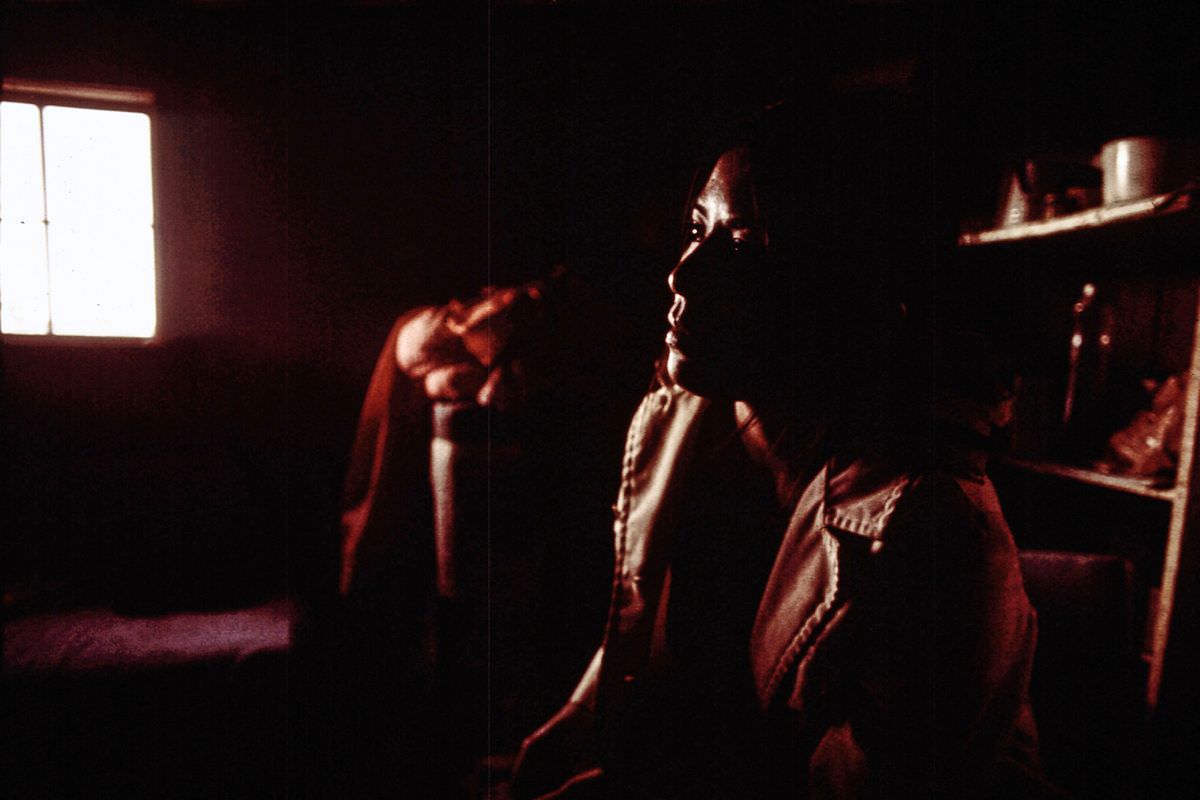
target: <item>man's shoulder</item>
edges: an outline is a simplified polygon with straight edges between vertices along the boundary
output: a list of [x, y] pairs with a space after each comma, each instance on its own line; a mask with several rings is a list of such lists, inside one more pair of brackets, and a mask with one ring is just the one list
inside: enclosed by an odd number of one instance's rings
[[825, 507], [826, 526], [880, 541], [909, 538], [914, 530], [969, 531], [1007, 530], [994, 489], [983, 471], [981, 461], [939, 458], [910, 459], [886, 452], [860, 449], [831, 459], [827, 469]]

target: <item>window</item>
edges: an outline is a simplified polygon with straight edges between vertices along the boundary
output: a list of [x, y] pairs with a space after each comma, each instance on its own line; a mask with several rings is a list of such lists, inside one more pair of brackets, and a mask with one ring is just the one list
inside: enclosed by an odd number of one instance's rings
[[142, 91], [25, 82], [5, 79], [0, 107], [0, 333], [15, 334], [131, 337], [152, 338], [156, 327], [156, 282], [151, 147], [150, 94]]

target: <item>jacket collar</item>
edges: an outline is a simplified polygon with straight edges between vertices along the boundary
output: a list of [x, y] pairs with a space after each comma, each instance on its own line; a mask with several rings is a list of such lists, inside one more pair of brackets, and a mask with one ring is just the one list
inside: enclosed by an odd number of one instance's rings
[[[764, 590], [751, 638], [751, 662], [760, 701], [767, 705], [793, 667], [804, 670], [813, 649], [840, 605], [838, 544], [829, 532], [838, 531], [869, 539], [873, 546], [882, 544], [898, 501], [911, 482], [911, 476], [879, 456], [854, 455], [830, 458], [805, 487], [796, 503]], [[630, 431], [621, 493], [617, 503], [618, 574], [626, 594], [609, 622], [630, 643], [629, 654], [647, 651], [650, 625], [654, 617], [671, 541], [670, 508], [709, 402], [683, 391], [664, 387], [646, 397]], [[634, 671], [636, 664], [615, 663], [619, 654], [610, 651], [608, 670]]]
[[[803, 677], [817, 645], [844, 602], [838, 537], [830, 535], [834, 530], [871, 540], [871, 550], [881, 547], [897, 502], [911, 482], [910, 477], [884, 461], [860, 456], [849, 459], [830, 458], [802, 493], [793, 511], [762, 596], [751, 637], [751, 662], [759, 701], [767, 707], [792, 670], [799, 672], [796, 685], [804, 685]], [[794, 696], [790, 702], [799, 708], [800, 698]]]
[[883, 539], [897, 502], [911, 482], [911, 476], [884, 459], [861, 456], [850, 459], [831, 458], [818, 478], [824, 482], [822, 518], [826, 529], [834, 529], [879, 541]]
[[[890, 460], [878, 455], [869, 455], [865, 450], [857, 454], [831, 456], [809, 484], [821, 483], [822, 520], [825, 527], [878, 540], [883, 538], [897, 502], [911, 481], [911, 475]], [[661, 422], [635, 424], [631, 439], [643, 445], [638, 450], [655, 452], [655, 467], [660, 470], [665, 466], [678, 477], [681, 453], [691, 449], [682, 443], [691, 443], [702, 416], [712, 403], [676, 387], [663, 386], [646, 398], [647, 410], [656, 419], [671, 419], [680, 432], [659, 437], [648, 433], [650, 429], [661, 426]], [[969, 470], [959, 467], [958, 472], [982, 472], [982, 466], [972, 463]], [[657, 506], [663, 499], [660, 492], [654, 501]], [[655, 440], [652, 447], [646, 447], [647, 439]], [[810, 493], [806, 489], [799, 503]]]

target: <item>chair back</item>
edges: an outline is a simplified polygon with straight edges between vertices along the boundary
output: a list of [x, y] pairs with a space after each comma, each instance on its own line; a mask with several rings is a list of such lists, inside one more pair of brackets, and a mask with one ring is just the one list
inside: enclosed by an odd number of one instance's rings
[[1133, 567], [1128, 560], [1115, 556], [1045, 551], [1021, 551], [1020, 561], [1026, 592], [1038, 614], [1038, 640], [1031, 687], [1044, 765], [1049, 778], [1082, 798], [1127, 796], [1138, 787], [1137, 772], [1146, 725], [1145, 670], [1139, 656], [1140, 640], [1135, 634]]

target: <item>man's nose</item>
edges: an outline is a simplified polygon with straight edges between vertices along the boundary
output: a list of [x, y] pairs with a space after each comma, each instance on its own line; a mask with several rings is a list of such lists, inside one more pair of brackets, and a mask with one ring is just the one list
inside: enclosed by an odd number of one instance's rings
[[668, 286], [672, 293], [677, 294], [683, 294], [683, 289], [681, 288], [680, 271], [687, 259], [683, 259], [669, 272], [667, 280]]
[[685, 296], [703, 294], [710, 288], [714, 278], [716, 277], [712, 257], [715, 247], [714, 236], [709, 236], [682, 258], [668, 276], [668, 286], [674, 294]]

